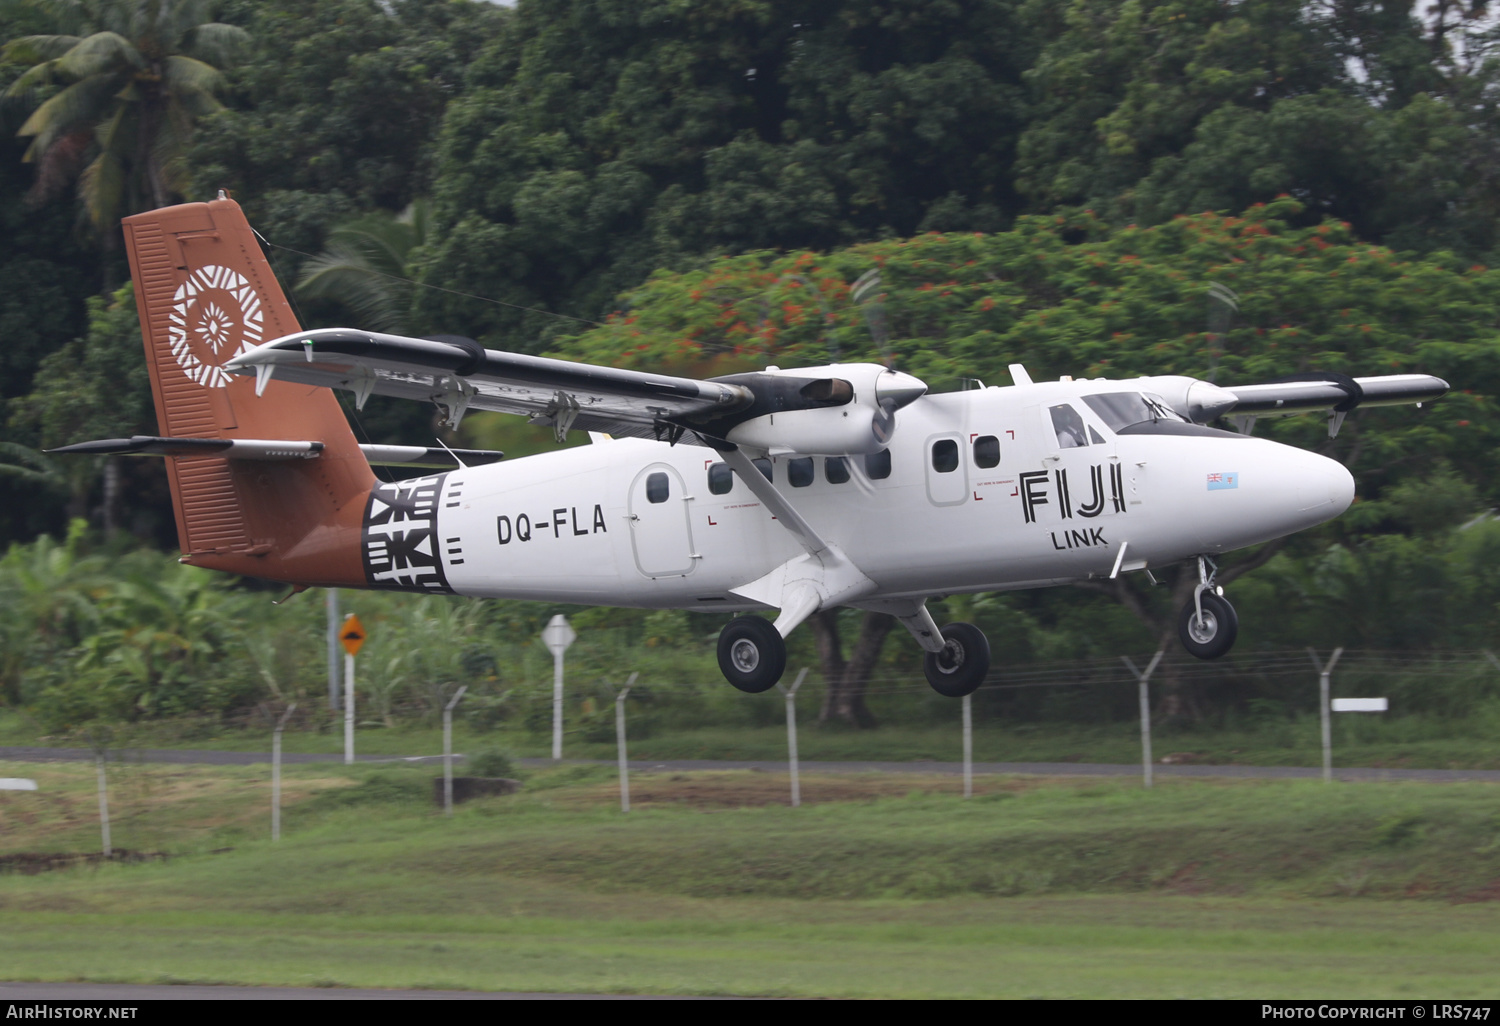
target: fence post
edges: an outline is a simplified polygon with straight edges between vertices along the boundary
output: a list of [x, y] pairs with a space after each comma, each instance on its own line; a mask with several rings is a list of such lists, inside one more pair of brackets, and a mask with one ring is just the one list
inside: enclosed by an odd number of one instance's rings
[[1163, 657], [1165, 648], [1157, 650], [1144, 672], [1139, 670], [1128, 656], [1121, 658], [1137, 680], [1141, 730], [1143, 781], [1143, 786], [1149, 790], [1153, 785], [1153, 763], [1151, 737], [1151, 723], [1149, 689], [1149, 679]]
[[624, 707], [625, 700], [638, 677], [638, 672], [633, 672], [628, 678], [622, 691], [616, 695], [616, 726], [618, 767], [620, 786], [621, 813], [628, 813], [630, 808], [627, 747], [626, 740], [626, 725]]
[[972, 797], [972, 728], [971, 695], [966, 693], [962, 699], [963, 766], [963, 791], [965, 799]]
[[112, 851], [109, 814], [107, 800], [107, 791], [104, 754], [98, 751], [96, 758], [98, 800], [101, 828], [103, 855], [107, 858], [111, 857]]
[[355, 688], [354, 676], [355, 672], [355, 660], [353, 654], [346, 653], [344, 658], [345, 670], [344, 693], [344, 764], [349, 765], [354, 764]]
[[273, 730], [272, 757], [272, 842], [279, 841], [281, 821], [281, 775], [282, 733], [285, 725], [297, 706], [297, 702], [292, 702], [277, 721]]
[[799, 759], [795, 711], [795, 696], [807, 675], [809, 669], [803, 667], [789, 690], [779, 682], [775, 685], [785, 698], [789, 756], [791, 807], [800, 807]]
[[1326, 666], [1321, 662], [1313, 649], [1309, 647], [1308, 652], [1319, 675], [1320, 703], [1320, 720], [1322, 751], [1322, 779], [1326, 782], [1332, 782], [1330, 688], [1331, 673], [1343, 651], [1343, 646], [1336, 647]]
[[443, 711], [443, 730], [444, 802], [444, 815], [452, 816], [452, 746], [451, 742], [452, 724], [452, 712], [467, 690], [467, 685], [462, 685], [446, 704]]

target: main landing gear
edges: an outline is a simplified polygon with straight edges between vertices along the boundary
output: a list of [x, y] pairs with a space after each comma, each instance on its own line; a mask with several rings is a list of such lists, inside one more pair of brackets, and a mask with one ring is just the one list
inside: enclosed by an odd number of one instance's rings
[[734, 619], [721, 631], [717, 646], [718, 661], [722, 673], [732, 686], [747, 693], [760, 693], [768, 690], [776, 684], [784, 673], [787, 655], [785, 641], [772, 622], [756, 616], [742, 616]]
[[[924, 673], [931, 687], [942, 696], [956, 698], [970, 694], [982, 684], [990, 667], [990, 647], [984, 633], [972, 624], [951, 623], [937, 631], [926, 611], [919, 606], [902, 621], [912, 620], [913, 633], [927, 650], [924, 659]], [[718, 661], [722, 674], [735, 688], [748, 693], [761, 693], [774, 687], [784, 673], [787, 657], [785, 641], [771, 621], [755, 616], [742, 616], [732, 620], [721, 631], [717, 646]]]
[[1237, 638], [1238, 622], [1234, 607], [1223, 597], [1223, 589], [1214, 583], [1217, 567], [1207, 556], [1198, 556], [1199, 581], [1192, 600], [1184, 606], [1179, 616], [1178, 629], [1179, 637], [1185, 649], [1194, 656], [1206, 660], [1219, 658], [1228, 652]]

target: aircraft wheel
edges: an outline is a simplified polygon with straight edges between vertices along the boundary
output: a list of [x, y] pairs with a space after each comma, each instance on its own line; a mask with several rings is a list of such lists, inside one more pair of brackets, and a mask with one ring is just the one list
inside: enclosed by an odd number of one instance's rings
[[941, 653], [926, 653], [924, 657], [924, 672], [931, 687], [942, 696], [954, 698], [962, 697], [971, 693], [979, 687], [988, 673], [990, 662], [990, 648], [984, 633], [972, 624], [957, 622], [940, 628], [946, 646]]
[[721, 631], [717, 646], [718, 661], [721, 671], [730, 684], [746, 693], [761, 693], [773, 687], [784, 673], [787, 655], [785, 641], [770, 621], [753, 615], [735, 618]]
[[1179, 617], [1179, 637], [1185, 649], [1195, 657], [1206, 660], [1219, 658], [1228, 652], [1236, 640], [1238, 627], [1237, 615], [1231, 604], [1211, 591], [1205, 591], [1202, 596], [1203, 622], [1198, 622], [1195, 604], [1190, 600], [1184, 607]]

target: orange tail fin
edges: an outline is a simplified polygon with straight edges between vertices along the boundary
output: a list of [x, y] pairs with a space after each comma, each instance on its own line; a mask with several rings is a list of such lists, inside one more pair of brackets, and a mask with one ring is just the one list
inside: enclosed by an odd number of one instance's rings
[[184, 563], [292, 583], [351, 586], [367, 584], [361, 553], [361, 528], [375, 479], [331, 390], [272, 380], [257, 398], [254, 378], [228, 374], [221, 365], [242, 350], [301, 329], [238, 204], [227, 198], [148, 211], [123, 221], [160, 433], [172, 437], [319, 441], [325, 445], [318, 459], [262, 462], [207, 456], [166, 457]]

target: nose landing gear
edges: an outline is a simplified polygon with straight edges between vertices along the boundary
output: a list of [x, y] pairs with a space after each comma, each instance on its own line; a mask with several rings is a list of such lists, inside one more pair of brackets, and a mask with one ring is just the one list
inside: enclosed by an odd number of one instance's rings
[[924, 654], [924, 673], [931, 687], [942, 696], [955, 698], [966, 696], [978, 688], [987, 675], [990, 664], [990, 648], [986, 637], [981, 630], [970, 623], [955, 622], [944, 626], [940, 631], [944, 644], [941, 650]]
[[1178, 629], [1179, 637], [1186, 651], [1198, 658], [1207, 660], [1219, 658], [1228, 652], [1237, 638], [1238, 620], [1233, 606], [1222, 597], [1222, 589], [1213, 583], [1217, 567], [1207, 556], [1198, 556], [1199, 582], [1195, 589], [1193, 600], [1184, 606], [1179, 616]]

